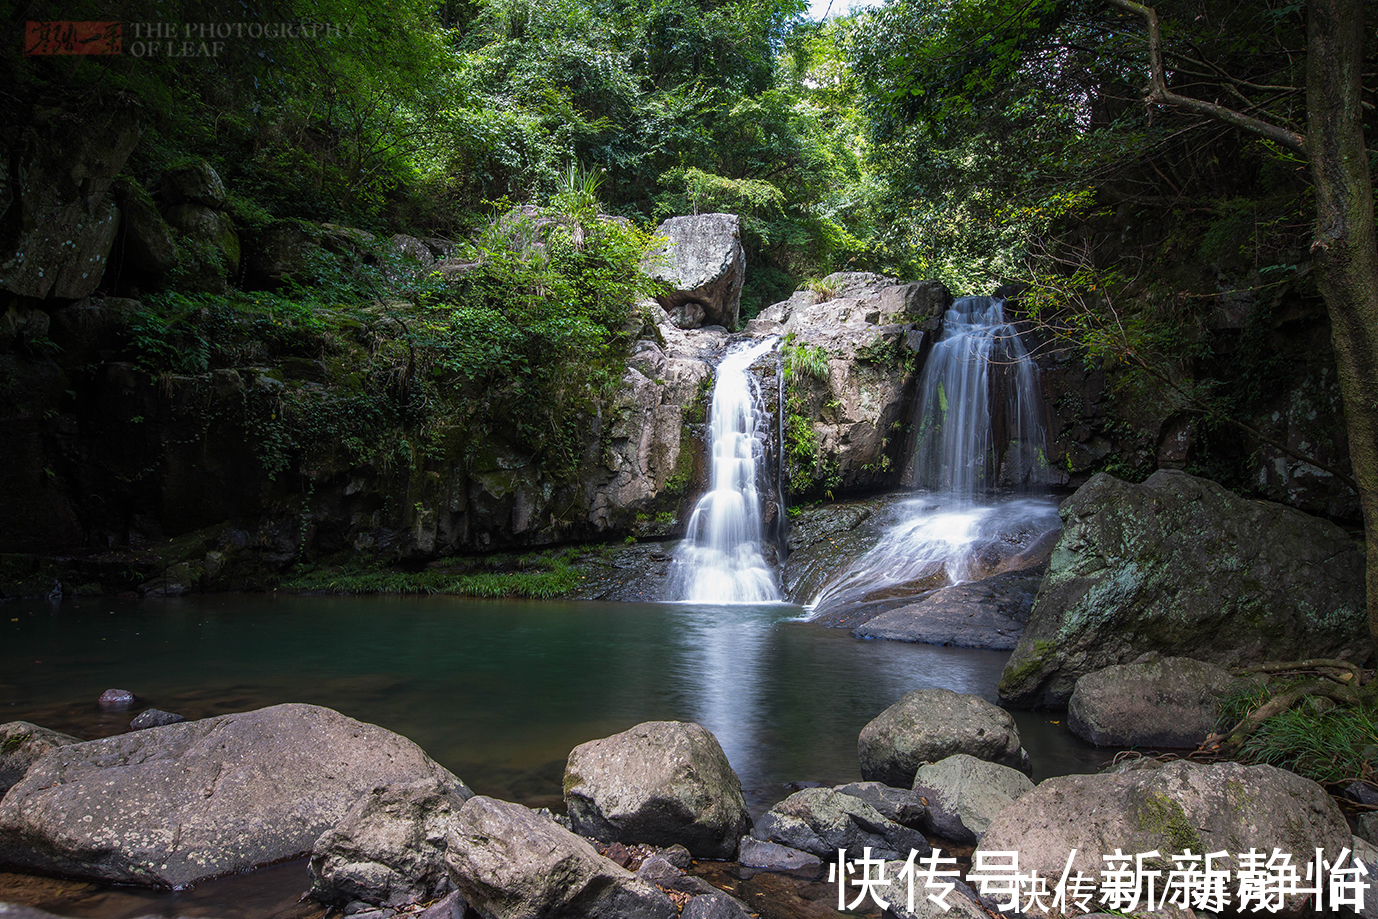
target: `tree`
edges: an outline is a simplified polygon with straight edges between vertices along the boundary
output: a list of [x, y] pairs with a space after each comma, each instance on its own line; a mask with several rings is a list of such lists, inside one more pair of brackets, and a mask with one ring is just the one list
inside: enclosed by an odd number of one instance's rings
[[1366, 533], [1366, 582], [1370, 637], [1378, 649], [1378, 238], [1375, 234], [1373, 189], [1363, 129], [1364, 0], [1310, 0], [1308, 7], [1306, 88], [1307, 134], [1233, 108], [1173, 92], [1169, 89], [1156, 10], [1133, 0], [1107, 0], [1113, 5], [1143, 17], [1147, 23], [1150, 64], [1149, 102], [1167, 104], [1211, 117], [1257, 134], [1307, 157], [1317, 204], [1312, 254], [1319, 286], [1331, 318], [1336, 364], [1344, 399], [1352, 470], [1358, 486]]

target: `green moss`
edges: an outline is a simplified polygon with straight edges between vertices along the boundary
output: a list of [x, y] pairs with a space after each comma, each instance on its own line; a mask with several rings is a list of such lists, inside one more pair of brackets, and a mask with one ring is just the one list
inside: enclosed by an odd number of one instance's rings
[[5, 739], [3, 743], [0, 743], [0, 753], [7, 754], [15, 752], [18, 748], [32, 736], [32, 732], [26, 732], [13, 735]]
[[1189, 849], [1199, 852], [1204, 851], [1204, 843], [1185, 813], [1180, 804], [1161, 792], [1149, 791], [1134, 814], [1140, 828], [1170, 842], [1170, 851], [1179, 852]]
[[1019, 663], [1006, 668], [999, 683], [999, 693], [1004, 694], [1013, 693], [1032, 676], [1042, 669], [1048, 659], [1056, 650], [1053, 642], [1041, 639], [1035, 641], [1032, 652]]

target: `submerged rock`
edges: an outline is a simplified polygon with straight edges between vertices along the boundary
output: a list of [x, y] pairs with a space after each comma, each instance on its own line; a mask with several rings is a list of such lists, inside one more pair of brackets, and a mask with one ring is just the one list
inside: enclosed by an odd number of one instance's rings
[[398, 907], [431, 901], [445, 896], [453, 890], [445, 861], [447, 827], [472, 793], [466, 788], [431, 776], [418, 782], [378, 786], [360, 798], [340, 822], [315, 841], [308, 868], [312, 877], [311, 896], [325, 903], [342, 904], [359, 901], [381, 906]]
[[882, 613], [854, 629], [852, 634], [860, 638], [873, 638], [993, 650], [1012, 650], [1017, 644], [1043, 576], [1041, 568], [1030, 571], [1015, 571], [968, 583], [938, 589], [920, 601]]
[[1021, 745], [1013, 717], [1001, 708], [977, 696], [956, 693], [946, 689], [925, 689], [910, 692], [867, 724], [860, 733], [858, 744], [862, 777], [898, 787], [912, 786], [915, 773], [922, 764], [941, 760], [959, 753], [1018, 769], [1028, 774], [1033, 771], [1028, 755]]
[[[1162, 871], [1165, 879], [1175, 867], [1170, 858], [1188, 849], [1197, 854], [1223, 852], [1212, 865], [1233, 877], [1240, 866], [1238, 855], [1256, 849], [1269, 854], [1276, 848], [1291, 855], [1302, 876], [1319, 847], [1329, 860], [1336, 860], [1352, 839], [1340, 809], [1319, 785], [1292, 773], [1264, 765], [1247, 767], [1234, 763], [1207, 765], [1181, 761], [1160, 765], [1115, 774], [1075, 775], [1048, 778], [1003, 811], [990, 825], [978, 852], [1018, 851], [1019, 872], [1044, 877], [1051, 892], [1063, 875], [1071, 851], [1077, 850], [1072, 869], [1096, 880], [1108, 865], [1103, 857], [1116, 852], [1127, 852], [1133, 869], [1133, 853], [1159, 853], [1143, 861], [1146, 869]], [[1279, 915], [1296, 917], [1311, 910], [1310, 896], [1292, 895]], [[1046, 901], [1041, 909], [1026, 910], [1027, 915], [1047, 916]]]
[[1160, 470], [1139, 486], [1102, 474], [1096, 476], [1060, 507], [1064, 528], [1024, 633], [1000, 680], [1000, 698], [1016, 706], [1066, 706], [1078, 677], [1153, 651], [1169, 656], [1188, 655], [1225, 666], [1270, 659], [1332, 657], [1344, 650], [1362, 657], [1368, 652], [1363, 555], [1349, 535], [1332, 524], [1278, 504], [1242, 499], [1214, 483], [1179, 471]]
[[1151, 660], [1108, 667], [1079, 678], [1068, 704], [1068, 726], [1077, 736], [1099, 746], [1197, 747], [1216, 727], [1223, 695], [1241, 683], [1221, 667], [1186, 658], [1157, 658]]
[[491, 919], [542, 919], [546, 917], [579, 916], [588, 919], [619, 919], [628, 915], [652, 919], [676, 919], [679, 911], [664, 893], [597, 853], [586, 840], [521, 806], [478, 795], [465, 803], [448, 832], [446, 860], [456, 887], [475, 909]]
[[137, 885], [174, 887], [308, 853], [319, 836], [342, 819], [362, 794], [381, 782], [402, 782], [431, 778], [462, 790], [463, 784], [404, 737], [316, 705], [285, 704], [250, 712], [181, 723], [60, 747], [38, 761], [0, 802], [0, 863], [22, 869]]
[[1022, 772], [964, 754], [958, 754], [929, 765], [920, 767], [914, 779], [914, 792], [928, 801], [926, 830], [956, 843], [969, 844], [979, 842], [994, 818], [1021, 796], [1034, 788], [1032, 781]]
[[808, 788], [795, 793], [775, 805], [762, 817], [752, 834], [759, 839], [807, 852], [826, 860], [836, 859], [839, 850], [846, 850], [849, 858], [861, 858], [866, 847], [870, 847], [872, 858], [907, 857], [912, 849], [925, 856], [931, 850], [922, 834], [888, 819], [864, 800], [831, 788]]
[[187, 720], [184, 716], [155, 709], [148, 709], [137, 716], [131, 721], [129, 726], [131, 731], [135, 731], [177, 723], [183, 722]]
[[681, 843], [696, 857], [729, 858], [734, 854], [738, 840], [751, 826], [739, 779], [713, 735], [698, 724], [673, 722], [647, 722], [617, 735], [579, 745], [569, 755], [563, 785], [568, 812], [575, 831], [604, 842], [645, 843], [664, 846]]

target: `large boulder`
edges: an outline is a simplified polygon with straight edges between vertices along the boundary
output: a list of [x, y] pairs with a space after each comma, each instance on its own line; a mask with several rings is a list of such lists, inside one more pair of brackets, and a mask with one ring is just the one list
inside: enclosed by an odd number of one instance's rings
[[[1213, 868], [1228, 870], [1232, 879], [1240, 866], [1239, 855], [1257, 848], [1267, 856], [1275, 848], [1289, 854], [1302, 876], [1319, 847], [1332, 862], [1350, 845], [1351, 835], [1341, 811], [1320, 786], [1293, 773], [1267, 766], [1245, 766], [1235, 763], [1208, 765], [1179, 761], [1163, 765], [1147, 760], [1147, 767], [1114, 774], [1064, 776], [1047, 779], [1003, 811], [988, 829], [977, 852], [1017, 852], [1019, 873], [1044, 877], [1049, 892], [1055, 889], [1075, 849], [1072, 868], [1097, 884], [1108, 865], [1103, 857], [1118, 852], [1128, 853], [1132, 869], [1135, 853], [1159, 853], [1144, 860], [1144, 868], [1160, 870], [1165, 880], [1176, 866], [1170, 858], [1188, 849], [1199, 858], [1204, 853], [1226, 853], [1214, 860]], [[1288, 896], [1282, 915], [1297, 916], [1310, 909], [1309, 897]], [[1046, 916], [1050, 895], [1039, 908], [1024, 911], [1031, 915]]]
[[978, 842], [996, 816], [1017, 799], [1035, 787], [1023, 772], [964, 754], [958, 754], [935, 763], [919, 767], [915, 777], [913, 791], [928, 802], [928, 820], [925, 829], [954, 843], [969, 844]]
[[648, 722], [613, 736], [579, 745], [568, 756], [563, 785], [568, 814], [576, 831], [604, 842], [644, 843], [665, 846], [680, 843], [697, 857], [728, 858], [735, 853], [738, 840], [751, 826], [739, 779], [713, 735], [698, 724], [674, 722]]
[[255, 711], [181, 723], [60, 747], [38, 760], [0, 802], [0, 862], [17, 868], [120, 883], [175, 887], [308, 853], [321, 834], [339, 822], [362, 795], [380, 783], [433, 779], [465, 793], [463, 784], [406, 738], [315, 705], [284, 704]]
[[671, 290], [656, 297], [680, 328], [692, 329], [715, 324], [731, 330], [737, 326], [741, 292], [745, 274], [745, 254], [741, 243], [739, 217], [731, 214], [705, 214], [670, 218], [657, 227], [656, 235], [666, 237], [666, 243], [648, 256], [646, 267], [651, 277], [668, 285]]
[[81, 742], [78, 738], [23, 721], [17, 721], [0, 725], [0, 797], [21, 780], [32, 765], [43, 755], [55, 748]]
[[416, 782], [378, 786], [360, 798], [340, 822], [316, 841], [308, 866], [312, 879], [311, 895], [321, 902], [344, 905], [356, 900], [393, 908], [440, 899], [453, 890], [444, 858], [448, 825], [472, 794], [463, 786], [429, 777]]
[[819, 787], [800, 790], [773, 806], [761, 819], [752, 833], [756, 838], [813, 854], [825, 860], [835, 860], [839, 850], [845, 850], [850, 858], [861, 858], [869, 846], [873, 858], [907, 858], [912, 849], [921, 856], [929, 854], [931, 848], [921, 833], [888, 819], [864, 800], [836, 789]]
[[1240, 498], [1214, 483], [1179, 471], [1160, 470], [1140, 486], [1098, 474], [1060, 507], [1064, 529], [1024, 633], [998, 685], [1001, 699], [1018, 706], [1065, 707], [1079, 676], [1155, 651], [1167, 656], [1190, 656], [1226, 666], [1260, 660], [1332, 657], [1346, 650], [1362, 659], [1368, 652], [1363, 555], [1352, 539], [1337, 526], [1284, 506]]
[[100, 283], [116, 235], [119, 213], [108, 191], [137, 142], [141, 130], [137, 114], [128, 105], [120, 104], [76, 113], [57, 109], [36, 109], [28, 127], [0, 141], [0, 161], [6, 176], [15, 176], [14, 184], [0, 185], [0, 194], [8, 191], [6, 220], [15, 230], [0, 247], [0, 288], [24, 297], [78, 299], [91, 294]]
[[1001, 708], [977, 696], [937, 688], [911, 691], [862, 728], [858, 744], [863, 778], [898, 787], [912, 787], [915, 774], [921, 765], [961, 753], [1031, 773], [1032, 769], [1027, 752], [1022, 748], [1013, 717]]
[[796, 426], [787, 432], [791, 456], [791, 490], [797, 494], [822, 494], [824, 490], [873, 489], [898, 484], [903, 468], [904, 430], [911, 422], [914, 371], [930, 330], [952, 297], [939, 282], [906, 283], [869, 272], [836, 273], [761, 312], [747, 327], [752, 332], [787, 336], [786, 359], [792, 369], [787, 384]]
[[1140, 662], [1111, 666], [1079, 678], [1068, 703], [1068, 726], [1077, 736], [1099, 746], [1197, 747], [1216, 728], [1222, 697], [1240, 683], [1229, 672], [1218, 666], [1186, 658], [1154, 658]]
[[628, 915], [650, 919], [676, 919], [678, 911], [667, 895], [600, 854], [585, 840], [549, 819], [521, 806], [478, 795], [465, 803], [448, 831], [446, 859], [455, 885], [472, 906], [489, 919], [619, 919]]

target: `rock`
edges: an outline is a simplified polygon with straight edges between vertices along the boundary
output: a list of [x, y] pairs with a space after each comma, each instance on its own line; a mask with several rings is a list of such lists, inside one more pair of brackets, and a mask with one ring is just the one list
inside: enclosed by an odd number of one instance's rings
[[463, 789], [462, 784], [406, 738], [315, 705], [285, 704], [245, 713], [179, 723], [58, 748], [37, 761], [0, 802], [0, 862], [16, 868], [119, 883], [175, 887], [307, 853], [320, 835], [340, 821], [362, 794], [379, 783], [415, 781], [429, 776]]
[[927, 808], [912, 790], [888, 786], [878, 782], [856, 782], [836, 787], [839, 792], [857, 797], [873, 807], [886, 818], [906, 827], [922, 829], [927, 823]]
[[141, 713], [132, 720], [129, 727], [133, 731], [162, 726], [169, 724], [179, 723], [187, 720], [184, 716], [155, 709], [150, 709]]
[[97, 700], [97, 704], [100, 709], [107, 711], [125, 711], [133, 707], [136, 701], [136, 694], [124, 689], [106, 689]]
[[1078, 677], [1155, 651], [1165, 656], [1190, 656], [1224, 666], [1274, 659], [1332, 657], [1344, 651], [1361, 659], [1368, 654], [1363, 555], [1346, 533], [1334, 525], [1283, 506], [1239, 498], [1215, 483], [1178, 471], [1160, 470], [1139, 486], [1103, 474], [1095, 476], [1060, 507], [1064, 530], [1024, 633], [1001, 678], [999, 696], [1013, 706], [1066, 706]]
[[6, 218], [17, 231], [0, 246], [0, 288], [24, 297], [79, 299], [92, 293], [101, 282], [118, 226], [119, 211], [107, 193], [136, 144], [141, 130], [136, 110], [121, 104], [78, 112], [55, 109], [35, 109], [30, 125], [22, 130], [9, 149], [4, 175], [16, 177]]
[[427, 907], [418, 913], [412, 914], [413, 919], [463, 919], [469, 906], [458, 891], [454, 891]]
[[473, 907], [492, 919], [540, 919], [544, 917], [579, 916], [591, 919], [616, 919], [632, 915], [649, 919], [676, 919], [678, 910], [664, 893], [598, 854], [586, 840], [521, 806], [478, 795], [465, 802], [447, 835], [447, 862], [455, 885]]
[[666, 245], [649, 255], [645, 267], [650, 277], [668, 284], [672, 289], [669, 293], [656, 296], [660, 305], [674, 317], [675, 324], [681, 328], [692, 329], [714, 325], [734, 330], [738, 321], [740, 295], [745, 275], [745, 254], [741, 244], [739, 217], [729, 214], [706, 214], [669, 218], [657, 228], [656, 235], [667, 237]]
[[688, 875], [684, 870], [673, 865], [666, 859], [660, 856], [650, 856], [636, 869], [635, 874], [638, 879], [648, 882], [667, 892], [675, 892], [693, 896], [717, 893], [718, 889], [700, 877]]
[[167, 208], [164, 215], [169, 225], [185, 234], [189, 239], [213, 252], [220, 262], [220, 270], [223, 275], [233, 275], [239, 270], [241, 255], [240, 241], [232, 218], [225, 212], [201, 204], [183, 203]]
[[1221, 667], [1186, 658], [1154, 658], [1147, 661], [1111, 666], [1079, 678], [1068, 703], [1068, 726], [1077, 736], [1099, 746], [1197, 747], [1215, 729], [1222, 696], [1240, 683]]
[[[1077, 851], [1073, 867], [1097, 884], [1106, 865], [1103, 856], [1119, 851], [1131, 854], [1158, 851], [1161, 856], [1145, 859], [1145, 867], [1162, 870], [1165, 878], [1174, 867], [1170, 857], [1189, 849], [1194, 853], [1227, 853], [1214, 861], [1214, 868], [1228, 870], [1232, 878], [1239, 865], [1237, 855], [1256, 848], [1268, 854], [1275, 848], [1290, 854], [1302, 874], [1318, 847], [1333, 861], [1352, 839], [1342, 813], [1320, 786], [1292, 773], [1269, 766], [1244, 766], [1234, 763], [1206, 765], [1177, 760], [1158, 767], [1113, 774], [1059, 776], [1046, 780], [1005, 809], [991, 824], [975, 857], [984, 852], [1017, 851], [1019, 872], [1045, 877], [1050, 891], [1058, 884], [1073, 848]], [[1297, 916], [1310, 909], [1309, 897], [1289, 896], [1282, 915]], [[1034, 909], [1029, 915], [1046, 915], [1044, 910]]]
[[761, 312], [759, 319], [777, 326], [774, 331], [789, 337], [795, 355], [809, 355], [824, 371], [796, 373], [787, 385], [802, 417], [809, 420], [809, 428], [794, 435], [790, 489], [796, 494], [823, 495], [825, 491], [872, 489], [897, 485], [903, 472], [905, 439], [901, 432], [912, 422], [913, 374], [921, 334], [915, 339], [916, 330], [935, 321], [952, 297], [939, 283], [929, 282], [907, 284], [875, 274], [850, 272], [831, 275], [817, 285], [828, 293], [805, 289]]
[[858, 737], [862, 777], [896, 787], [912, 786], [915, 773], [922, 763], [935, 762], [961, 752], [1031, 774], [1032, 768], [1028, 756], [1021, 745], [1013, 717], [1007, 712], [977, 696], [955, 693], [946, 689], [923, 689], [908, 693], [865, 726]]
[[744, 867], [793, 875], [809, 879], [817, 879], [823, 875], [823, 860], [817, 856], [801, 850], [745, 835], [740, 841], [737, 862]]
[[160, 188], [164, 205], [169, 206], [187, 204], [218, 208], [225, 204], [225, 188], [217, 172], [204, 159], [196, 162], [168, 168], [161, 176]]
[[146, 190], [135, 181], [122, 175], [114, 184], [113, 193], [120, 209], [121, 219], [117, 251], [122, 264], [155, 275], [169, 271], [179, 263], [180, 256], [171, 228], [162, 216]]
[[1009, 805], [1035, 787], [1028, 777], [1020, 771], [963, 754], [958, 754], [932, 764], [919, 767], [914, 780], [914, 792], [928, 801], [928, 831], [956, 843], [970, 844], [979, 842], [992, 821]]
[[741, 902], [723, 892], [717, 892], [710, 894], [703, 894], [692, 897], [685, 906], [680, 915], [682, 919], [751, 919], [752, 915]]
[[697, 724], [674, 722], [648, 722], [607, 738], [576, 746], [568, 758], [563, 784], [567, 810], [576, 831], [597, 840], [658, 845], [682, 844], [697, 858], [731, 858], [739, 839], [751, 826], [738, 778], [713, 734]]
[[308, 868], [312, 877], [311, 897], [326, 903], [341, 904], [357, 900], [379, 906], [400, 907], [430, 901], [447, 895], [453, 890], [444, 859], [447, 827], [471, 795], [467, 788], [432, 777], [416, 782], [378, 786], [360, 798], [341, 821], [315, 841]]
[[78, 738], [23, 721], [17, 721], [0, 725], [0, 797], [21, 780], [32, 764], [49, 751], [58, 747], [81, 742]]
[[256, 287], [275, 288], [289, 278], [302, 283], [309, 283], [315, 279], [315, 261], [321, 253], [322, 231], [306, 220], [284, 219], [267, 224], [256, 232], [253, 245], [248, 248], [245, 264], [247, 280]]
[[905, 862], [887, 862], [884, 871], [889, 882], [874, 889], [887, 904], [883, 914], [888, 919], [990, 919], [990, 914], [982, 909], [973, 890], [955, 876], [936, 876], [930, 885], [922, 875], [923, 869], [916, 869], [911, 891], [911, 884], [901, 873], [905, 866]]
[[840, 848], [846, 850], [849, 857], [860, 858], [867, 846], [872, 849], [872, 857], [888, 858], [907, 857], [912, 848], [924, 856], [931, 850], [922, 834], [887, 819], [863, 800], [830, 788], [809, 788], [795, 793], [775, 805], [762, 817], [752, 834], [757, 838], [810, 853], [824, 859], [835, 859]]
[[1363, 813], [1356, 820], [1355, 835], [1374, 845], [1378, 845], [1378, 813]]
[[0, 903], [0, 919], [64, 919], [55, 914], [23, 904]]
[[857, 638], [872, 638], [995, 650], [1012, 650], [1017, 644], [1044, 573], [1036, 568], [1032, 571], [1014, 571], [973, 582], [940, 588], [918, 602], [884, 612], [852, 630]]

